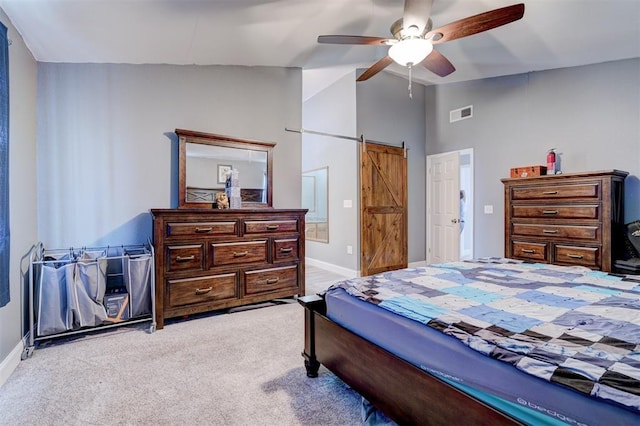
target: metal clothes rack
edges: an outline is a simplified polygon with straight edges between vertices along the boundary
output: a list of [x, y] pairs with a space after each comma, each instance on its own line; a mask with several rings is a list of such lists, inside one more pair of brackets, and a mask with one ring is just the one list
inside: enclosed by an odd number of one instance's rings
[[[28, 344], [24, 349], [22, 355], [23, 360], [32, 356], [36, 342], [50, 339], [145, 322], [151, 322], [148, 332], [152, 333], [156, 331], [155, 310], [155, 254], [153, 246], [150, 241], [145, 244], [96, 247], [89, 247], [58, 249], [45, 249], [43, 242], [38, 242], [32, 249], [29, 255], [28, 314], [29, 329]], [[131, 318], [120, 320], [121, 309], [116, 322], [105, 321], [94, 326], [75, 328], [63, 331], [39, 335], [36, 325], [40, 319], [36, 315], [36, 308], [40, 312], [36, 304], [36, 292], [40, 290], [38, 286], [38, 274], [42, 274], [44, 266], [79, 263], [86, 265], [91, 265], [95, 262], [97, 271], [99, 269], [98, 262], [106, 262], [104, 288], [124, 288], [126, 283], [124, 260], [141, 259], [150, 256], [149, 291], [150, 314], [146, 313]], [[89, 253], [102, 253], [91, 259], [81, 258], [81, 255]], [[131, 309], [132, 299], [128, 294], [127, 301], [128, 309]], [[104, 295], [112, 295], [117, 293], [105, 293]], [[38, 298], [38, 304], [43, 302]]]

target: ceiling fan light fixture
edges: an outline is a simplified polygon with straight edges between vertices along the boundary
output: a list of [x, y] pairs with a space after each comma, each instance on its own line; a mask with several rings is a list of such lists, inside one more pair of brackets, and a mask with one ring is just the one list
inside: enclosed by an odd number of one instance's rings
[[432, 52], [433, 48], [431, 41], [423, 38], [408, 38], [400, 41], [389, 48], [388, 55], [397, 63], [403, 66], [415, 65], [421, 62]]

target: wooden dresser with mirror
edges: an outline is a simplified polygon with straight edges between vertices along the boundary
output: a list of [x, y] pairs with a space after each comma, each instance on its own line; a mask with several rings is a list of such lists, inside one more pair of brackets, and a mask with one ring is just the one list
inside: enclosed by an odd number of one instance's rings
[[[156, 321], [158, 330], [163, 328], [166, 319], [304, 294], [305, 217], [306, 209], [272, 209], [272, 150], [274, 143], [251, 141], [213, 134], [176, 129], [179, 140], [179, 207], [175, 209], [152, 209], [153, 223], [153, 238], [156, 255], [155, 278]], [[216, 192], [224, 191], [223, 176], [218, 172], [230, 169], [239, 170], [240, 188], [251, 189], [243, 194], [242, 209], [216, 209], [214, 201]]]

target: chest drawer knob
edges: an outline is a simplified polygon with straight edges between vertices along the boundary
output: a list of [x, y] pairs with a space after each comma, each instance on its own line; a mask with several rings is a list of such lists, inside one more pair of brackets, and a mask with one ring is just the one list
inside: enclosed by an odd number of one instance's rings
[[554, 195], [558, 194], [558, 191], [543, 191], [543, 195]]
[[293, 249], [294, 248], [288, 247], [290, 248], [280, 248], [280, 252], [283, 253], [291, 253]]
[[521, 249], [521, 252], [529, 254], [534, 254], [535, 252], [535, 250], [527, 249]]
[[541, 212], [545, 215], [557, 215], [558, 213], [558, 211], [556, 210], [544, 210]]
[[234, 258], [243, 257], [247, 255], [248, 253], [248, 251], [245, 251], [241, 252], [233, 252], [233, 256]]
[[583, 255], [569, 254], [567, 254], [568, 257], [574, 259], [583, 259], [584, 257]]
[[560, 231], [556, 230], [550, 230], [544, 229], [541, 231], [545, 234], [556, 234]]
[[266, 284], [270, 285], [275, 284], [279, 282], [279, 278], [271, 278], [266, 280]]
[[269, 230], [277, 230], [279, 229], [279, 225], [266, 225], [266, 229]]
[[213, 287], [211, 285], [210, 287], [202, 289], [198, 288], [195, 290], [195, 294], [197, 295], [201, 295], [206, 294], [212, 291], [213, 289]]
[[207, 233], [211, 232], [213, 228], [211, 227], [204, 228], [196, 227], [195, 230], [196, 233]]
[[177, 256], [176, 258], [176, 262], [189, 262], [195, 260], [195, 255], [190, 255], [192, 256]]

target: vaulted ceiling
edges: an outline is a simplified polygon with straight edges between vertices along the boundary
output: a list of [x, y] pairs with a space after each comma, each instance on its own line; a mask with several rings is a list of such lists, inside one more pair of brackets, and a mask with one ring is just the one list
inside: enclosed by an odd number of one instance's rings
[[[343, 34], [391, 37], [389, 29], [392, 23], [402, 16], [404, 2], [400, 0], [0, 0], [0, 5], [24, 39], [37, 61], [45, 62], [98, 63], [202, 64], [294, 67], [310, 70], [366, 68], [386, 54], [387, 46], [318, 45], [317, 36], [327, 34]], [[457, 70], [447, 77], [439, 77], [421, 67], [415, 67], [413, 78], [426, 84], [436, 84], [640, 57], [640, 0], [526, 0], [524, 19], [490, 31], [438, 45], [438, 50], [454, 64]], [[434, 0], [431, 16], [435, 27], [472, 15], [516, 3], [518, 0]], [[407, 69], [394, 64], [386, 70], [401, 75], [407, 75]]]

